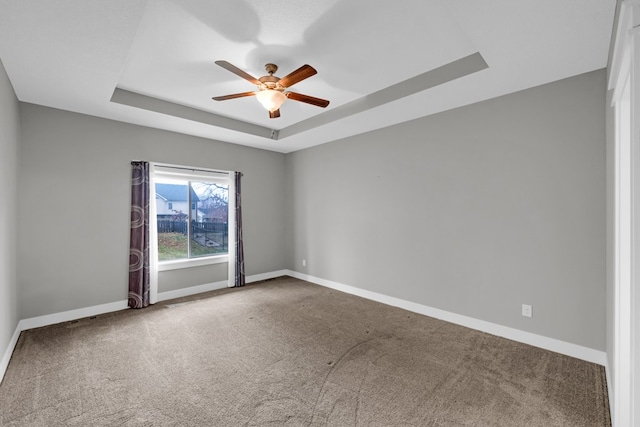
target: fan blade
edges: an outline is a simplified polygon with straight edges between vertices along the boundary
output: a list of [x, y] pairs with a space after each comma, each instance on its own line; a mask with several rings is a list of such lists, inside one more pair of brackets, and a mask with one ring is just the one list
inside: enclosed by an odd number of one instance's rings
[[279, 109], [272, 112], [270, 110], [269, 115], [269, 117], [272, 119], [280, 117], [280, 111]]
[[296, 70], [292, 72], [278, 81], [279, 84], [285, 88], [293, 85], [303, 80], [316, 74], [317, 72], [314, 68], [309, 65], [305, 64]]
[[286, 92], [287, 97], [290, 99], [324, 108], [329, 105], [330, 101], [306, 95], [293, 92]]
[[216, 64], [235, 74], [256, 85], [260, 86], [261, 82], [254, 77], [242, 70], [228, 62], [223, 60], [218, 60], [220, 61], [215, 61]]
[[249, 96], [253, 96], [257, 93], [254, 91], [252, 92], [246, 92], [233, 94], [222, 96], [213, 97], [212, 99], [218, 101], [222, 101], [232, 99]]

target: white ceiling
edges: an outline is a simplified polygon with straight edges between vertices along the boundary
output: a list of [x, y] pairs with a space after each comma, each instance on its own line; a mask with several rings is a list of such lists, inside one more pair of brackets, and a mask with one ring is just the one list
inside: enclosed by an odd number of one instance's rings
[[[289, 152], [606, 67], [616, 0], [362, 0], [0, 0], [0, 58], [21, 101], [198, 136], [282, 152]], [[295, 85], [292, 90], [332, 101], [325, 109], [290, 100], [281, 107], [281, 117], [273, 120], [252, 96], [217, 103], [210, 97], [255, 90], [250, 83], [214, 64], [215, 60], [226, 60], [257, 78], [265, 74], [263, 65], [271, 61], [280, 67], [276, 75], [282, 77], [305, 63], [317, 68], [318, 74]]]

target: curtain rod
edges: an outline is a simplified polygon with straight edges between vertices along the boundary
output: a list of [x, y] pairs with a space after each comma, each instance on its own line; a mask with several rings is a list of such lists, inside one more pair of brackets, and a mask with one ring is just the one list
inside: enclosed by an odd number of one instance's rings
[[[229, 175], [229, 172], [210, 169], [203, 169], [193, 168], [181, 166], [175, 166], [159, 164], [155, 164], [156, 167], [175, 169], [184, 170], [194, 172], [203, 172], [221, 174]], [[241, 171], [240, 173], [242, 177], [244, 175]]]

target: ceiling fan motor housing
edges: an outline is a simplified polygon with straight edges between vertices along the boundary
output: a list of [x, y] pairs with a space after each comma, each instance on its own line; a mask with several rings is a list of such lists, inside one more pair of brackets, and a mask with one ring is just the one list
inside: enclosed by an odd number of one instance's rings
[[281, 91], [285, 89], [284, 88], [278, 84], [280, 78], [275, 76], [269, 75], [270, 76], [265, 76], [261, 77], [258, 79], [262, 84], [263, 87], [259, 89], [272, 89]]
[[265, 64], [265, 69], [269, 75], [261, 77], [258, 80], [262, 83], [262, 87], [259, 87], [260, 90], [270, 89], [274, 90], [283, 91], [285, 88], [277, 84], [281, 78], [273, 75], [278, 69], [277, 65], [270, 63]]

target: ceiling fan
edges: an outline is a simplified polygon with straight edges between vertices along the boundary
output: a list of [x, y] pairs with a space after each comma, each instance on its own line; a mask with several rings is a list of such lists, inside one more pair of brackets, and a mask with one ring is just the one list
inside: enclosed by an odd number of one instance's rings
[[271, 119], [280, 117], [280, 106], [288, 99], [306, 103], [324, 108], [329, 105], [329, 101], [311, 96], [288, 91], [287, 88], [303, 80], [316, 74], [317, 72], [314, 68], [306, 64], [282, 78], [277, 77], [273, 75], [278, 69], [277, 65], [269, 63], [264, 66], [269, 75], [261, 77], [257, 79], [227, 61], [219, 60], [214, 63], [258, 86], [257, 91], [246, 92], [214, 97], [212, 99], [217, 101], [221, 101], [255, 95], [260, 103], [269, 111], [269, 116]]

